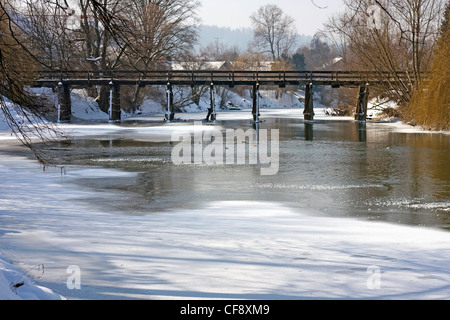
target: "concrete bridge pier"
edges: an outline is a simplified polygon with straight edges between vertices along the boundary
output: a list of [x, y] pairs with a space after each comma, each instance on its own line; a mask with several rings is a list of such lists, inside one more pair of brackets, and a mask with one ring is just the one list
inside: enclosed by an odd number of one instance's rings
[[58, 84], [58, 122], [69, 122], [71, 119], [72, 112], [71, 107], [71, 90], [70, 85], [64, 84], [60, 81]]
[[121, 120], [121, 106], [120, 99], [121, 101], [120, 85], [116, 84], [111, 81], [110, 84], [110, 103], [109, 114], [110, 122], [120, 122]]
[[358, 103], [357, 101], [355, 120], [358, 121], [366, 121], [367, 117], [368, 106], [369, 90], [369, 84], [365, 84], [360, 86], [358, 97]]
[[304, 119], [306, 121], [314, 121], [314, 115], [315, 117], [314, 109], [313, 94], [314, 96], [313, 89], [313, 84], [311, 83], [307, 85], [306, 84], [305, 93], [305, 100]]

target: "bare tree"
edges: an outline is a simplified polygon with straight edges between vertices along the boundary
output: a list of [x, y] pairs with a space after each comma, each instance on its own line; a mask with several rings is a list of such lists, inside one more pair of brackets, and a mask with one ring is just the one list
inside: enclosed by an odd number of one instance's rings
[[128, 21], [132, 21], [129, 38], [132, 43], [132, 50], [128, 51], [133, 64], [138, 68], [143, 67], [147, 69], [151, 69], [153, 65], [161, 61], [166, 62], [168, 58], [179, 58], [189, 54], [197, 39], [197, 24], [199, 20], [197, 13], [199, 2], [195, 0], [126, 0], [128, 6], [124, 16]]
[[[346, 45], [344, 61], [349, 69], [362, 69], [376, 71], [386, 80], [390, 81], [390, 88], [399, 102], [407, 104], [410, 100], [416, 85], [421, 78], [423, 72], [429, 69], [436, 38], [439, 32], [439, 23], [444, 2], [440, 0], [393, 0], [389, 1], [355, 0], [346, 0], [346, 11], [338, 16], [332, 18], [326, 26], [328, 33]], [[396, 72], [403, 71], [410, 77], [407, 81]]]
[[[93, 71], [106, 73], [114, 70], [119, 67], [126, 48], [125, 44], [118, 42], [121, 38], [121, 34], [126, 30], [120, 23], [122, 19], [124, 11], [127, 6], [124, 1], [116, 0], [102, 0], [98, 1], [90, 0], [78, 0], [78, 9], [81, 13], [80, 18], [80, 30], [83, 37], [81, 56], [82, 60], [89, 64], [89, 69]], [[110, 88], [107, 86], [101, 86], [95, 92], [91, 92], [97, 100], [101, 109], [106, 112], [109, 107], [109, 92]], [[105, 18], [105, 11], [114, 21], [114, 28], [110, 28], [107, 24], [109, 22]], [[102, 11], [98, 8], [99, 4]]]
[[[145, 71], [159, 69], [166, 69], [168, 61], [188, 56], [197, 40], [197, 24], [199, 20], [197, 13], [199, 2], [195, 0], [125, 0], [126, 8], [121, 14], [122, 18], [127, 22], [127, 27], [123, 33], [125, 38], [126, 48], [125, 53], [126, 59], [125, 63], [134, 68], [145, 73]], [[141, 92], [141, 88], [137, 86], [132, 104], [137, 104]]]
[[79, 53], [77, 46], [75, 33], [71, 26], [75, 18], [75, 10], [69, 8], [65, 9], [55, 6], [44, 0], [25, 0], [15, 13], [15, 20], [17, 24], [27, 36], [24, 40], [24, 45], [26, 45], [36, 58], [40, 60], [41, 64], [46, 66], [51, 69], [67, 70], [79, 65], [78, 57]]
[[446, 5], [444, 14], [444, 18], [441, 25], [441, 34], [447, 33], [450, 26], [450, 1], [447, 1], [447, 5]]
[[78, 9], [81, 13], [80, 20], [80, 31], [84, 37], [82, 54], [85, 60], [89, 62], [91, 70], [98, 71], [110, 71], [119, 67], [126, 47], [123, 40], [124, 38], [123, 34], [129, 29], [124, 18], [124, 15], [128, 7], [126, 1], [114, 0], [101, 0], [101, 8], [107, 12], [114, 20], [114, 28], [109, 27], [108, 23], [105, 19], [105, 14], [97, 8], [99, 2], [92, 0], [78, 0]]
[[450, 89], [448, 85], [450, 81], [450, 68], [449, 64], [450, 56], [450, 26], [448, 22], [450, 19], [450, 1], [447, 5], [441, 29], [441, 34], [436, 46], [435, 53], [430, 71], [430, 75], [420, 83], [418, 89], [414, 94], [411, 102], [404, 115], [405, 120], [415, 125], [419, 125], [425, 128], [435, 130], [450, 130]]
[[306, 69], [311, 70], [317, 70], [326, 69], [330, 68], [329, 64], [336, 56], [336, 54], [331, 46], [318, 35], [316, 35], [312, 40], [309, 46], [304, 46], [298, 49], [297, 53], [304, 55], [305, 61], [305, 65]]
[[296, 42], [296, 33], [294, 19], [288, 15], [284, 14], [283, 10], [276, 5], [270, 5], [270, 4], [260, 8], [257, 12], [252, 14], [250, 17], [253, 27], [254, 33], [254, 38], [253, 42], [255, 47], [261, 53], [270, 54], [273, 60], [280, 60], [283, 55], [287, 55]]
[[25, 36], [13, 18], [14, 14], [13, 8], [6, 3], [0, 2], [0, 108], [6, 121], [10, 127], [13, 133], [21, 143], [33, 151], [38, 161], [43, 164], [49, 164], [48, 159], [43, 152], [35, 147], [35, 142], [45, 142], [57, 138], [63, 137], [62, 133], [50, 123], [45, 120], [45, 114], [47, 110], [43, 110], [37, 105], [35, 100], [24, 88], [33, 81], [35, 72], [39, 64], [28, 49], [23, 44]]
[[[73, 62], [78, 59], [87, 60], [90, 69], [105, 71], [125, 66], [131, 66], [144, 71], [151, 67], [152, 63], [175, 58], [190, 48], [195, 40], [197, 18], [195, 12], [199, 5], [195, 0], [61, 0], [1, 0], [0, 8], [0, 106], [11, 128], [21, 142], [34, 151], [40, 161], [45, 162], [40, 151], [34, 147], [34, 140], [44, 141], [49, 137], [61, 137], [60, 132], [45, 120], [45, 112], [36, 106], [36, 102], [24, 88], [32, 81], [35, 71], [43, 67], [54, 69], [66, 69], [79, 66]], [[81, 16], [78, 33], [67, 23], [74, 11]], [[31, 14], [23, 14], [24, 9]]]
[[240, 54], [240, 48], [237, 46], [230, 46], [218, 40], [200, 49], [200, 56], [205, 58], [206, 60], [213, 61], [234, 61]]

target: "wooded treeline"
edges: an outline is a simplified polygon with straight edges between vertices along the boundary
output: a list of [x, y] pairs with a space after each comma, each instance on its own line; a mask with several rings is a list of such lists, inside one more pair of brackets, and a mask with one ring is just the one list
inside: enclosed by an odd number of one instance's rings
[[[273, 69], [296, 70], [367, 70], [380, 72], [380, 76], [396, 80], [398, 71], [406, 72], [410, 76], [407, 82], [394, 81], [387, 87], [370, 88], [372, 93], [394, 99], [401, 107], [398, 114], [412, 123], [426, 125], [416, 119], [424, 111], [428, 119], [434, 111], [434, 118], [442, 120], [439, 125], [427, 124], [429, 128], [448, 128], [449, 117], [448, 94], [448, 35], [444, 10], [449, 7], [448, 0], [345, 0], [345, 11], [335, 15], [314, 38], [309, 46], [297, 46], [294, 19], [275, 5], [266, 5], [255, 11], [249, 18], [253, 25], [254, 39], [245, 53], [218, 42], [203, 49], [199, 54], [192, 51], [197, 40], [197, 29], [202, 20], [198, 15], [199, 2], [195, 0], [1, 0], [0, 5], [0, 100], [2, 110], [25, 143], [29, 144], [31, 135], [10, 114], [12, 105], [20, 112], [22, 106], [38, 118], [46, 112], [35, 107], [24, 88], [37, 69], [113, 71], [120, 69], [134, 69], [142, 71], [165, 68], [173, 61], [233, 60], [237, 69], [255, 68], [270, 60]], [[92, 88], [90, 95], [98, 100], [100, 108], [107, 111], [109, 88]], [[142, 97], [142, 88], [132, 88], [122, 96], [131, 107], [137, 107]], [[333, 103], [352, 106], [356, 92], [342, 88]], [[7, 105], [4, 96], [16, 103]], [[23, 118], [32, 123], [36, 123], [23, 114]], [[39, 137], [45, 135], [37, 129]]]
[[[380, 95], [384, 95], [396, 101], [400, 107], [396, 114], [413, 124], [425, 124], [422, 120], [415, 119], [423, 111], [427, 118], [442, 118], [447, 119], [438, 123], [430, 122], [426, 127], [436, 129], [449, 129], [449, 116], [448, 91], [439, 90], [438, 83], [432, 84], [432, 79], [436, 77], [438, 71], [442, 81], [448, 73], [449, 55], [445, 56], [445, 45], [448, 41], [443, 30], [444, 21], [448, 18], [449, 0], [345, 0], [346, 11], [331, 18], [324, 31], [324, 35], [334, 43], [337, 51], [343, 59], [343, 65], [350, 70], [367, 70], [379, 72], [379, 76], [387, 79], [398, 80], [397, 71], [405, 72], [410, 76], [408, 81], [392, 81], [388, 87], [377, 87], [375, 92]], [[434, 101], [429, 95], [418, 94], [422, 92], [433, 92]], [[447, 6], [447, 17], [444, 12]]]
[[430, 76], [420, 82], [417, 89], [412, 97], [411, 102], [405, 113], [405, 119], [412, 124], [419, 125], [428, 129], [439, 130], [450, 130], [450, 1], [446, 8], [445, 18], [442, 24], [440, 37], [436, 45], [435, 53], [430, 71]]
[[[167, 68], [167, 61], [177, 60], [188, 55], [196, 42], [198, 21], [197, 10], [199, 2], [195, 0], [62, 0], [8, 0], [1, 4], [3, 11], [10, 22], [14, 36], [35, 60], [41, 69], [62, 70], [114, 71], [120, 69], [134, 69], [142, 71]], [[91, 95], [98, 100], [100, 108], [106, 111], [108, 107], [109, 87], [91, 89]], [[139, 89], [131, 95], [131, 103], [136, 103], [139, 95]]]
[[[387, 81], [388, 85], [370, 87], [371, 95], [395, 101], [400, 108], [387, 110], [388, 114], [400, 117], [412, 124], [424, 125], [434, 129], [448, 129], [450, 120], [448, 100], [448, 81], [445, 77], [449, 74], [448, 68], [450, 59], [446, 50], [448, 39], [445, 26], [448, 22], [449, 0], [345, 0], [345, 10], [332, 16], [321, 31], [316, 34], [309, 46], [296, 47], [296, 39], [294, 19], [285, 13], [276, 5], [263, 6], [250, 16], [254, 31], [254, 39], [246, 53], [234, 56], [242, 60], [255, 62], [267, 59], [274, 61], [272, 65], [275, 69], [296, 70], [326, 70], [369, 71], [378, 72], [380, 79]], [[353, 101], [357, 91], [344, 88], [332, 91], [320, 88], [323, 104], [331, 103], [336, 105], [335, 110], [336, 114], [348, 114], [354, 111]], [[399, 73], [408, 74], [406, 82]]]

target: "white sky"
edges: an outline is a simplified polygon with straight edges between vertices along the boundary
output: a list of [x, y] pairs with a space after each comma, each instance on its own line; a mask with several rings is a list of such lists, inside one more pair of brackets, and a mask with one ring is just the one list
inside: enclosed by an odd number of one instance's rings
[[[268, 4], [275, 4], [282, 8], [284, 12], [295, 19], [299, 34], [312, 35], [327, 21], [330, 15], [343, 10], [343, 0], [262, 0], [200, 0], [202, 6], [199, 11], [203, 24], [234, 28], [247, 27], [251, 26], [249, 17], [252, 13], [257, 11], [261, 6]], [[326, 8], [321, 9], [316, 6]], [[312, 1], [317, 5], [315, 6]]]

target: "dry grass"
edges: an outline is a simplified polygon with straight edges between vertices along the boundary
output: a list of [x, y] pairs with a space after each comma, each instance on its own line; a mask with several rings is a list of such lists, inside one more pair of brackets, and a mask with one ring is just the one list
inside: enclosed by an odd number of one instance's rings
[[439, 41], [432, 66], [430, 78], [420, 84], [417, 91], [414, 95], [408, 109], [405, 113], [406, 120], [415, 125], [421, 126], [430, 130], [450, 130], [450, 28], [448, 28]]

